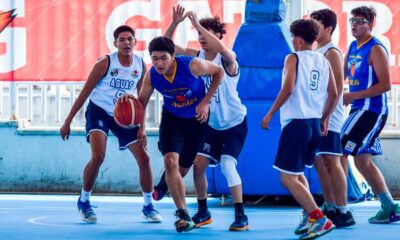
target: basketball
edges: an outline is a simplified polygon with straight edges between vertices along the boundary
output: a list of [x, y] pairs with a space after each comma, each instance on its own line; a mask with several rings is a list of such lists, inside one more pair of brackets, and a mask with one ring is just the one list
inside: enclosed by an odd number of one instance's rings
[[114, 121], [120, 126], [127, 129], [133, 128], [139, 125], [142, 120], [144, 116], [144, 113], [143, 108], [139, 100], [135, 98], [130, 98], [126, 101], [122, 102], [118, 101], [114, 109]]

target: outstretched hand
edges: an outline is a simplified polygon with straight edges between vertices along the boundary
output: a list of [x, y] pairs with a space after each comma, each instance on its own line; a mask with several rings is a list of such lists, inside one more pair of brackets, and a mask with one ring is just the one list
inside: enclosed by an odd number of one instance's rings
[[193, 27], [197, 29], [197, 26], [200, 25], [199, 21], [197, 17], [197, 14], [195, 12], [191, 11], [187, 12], [187, 15], [191, 22], [193, 26]]
[[187, 12], [185, 15], [185, 8], [180, 5], [179, 5], [175, 8], [174, 6], [173, 9], [173, 22], [178, 24], [179, 23], [183, 21], [187, 16]]

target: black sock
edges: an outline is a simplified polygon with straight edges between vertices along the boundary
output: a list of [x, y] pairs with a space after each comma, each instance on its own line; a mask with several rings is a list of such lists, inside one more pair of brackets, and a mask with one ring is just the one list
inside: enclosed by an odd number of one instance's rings
[[238, 214], [240, 215], [244, 215], [244, 208], [243, 203], [236, 203], [234, 204], [235, 210], [235, 214], [238, 215]]
[[208, 210], [207, 203], [207, 197], [206, 199], [198, 200], [197, 199], [198, 203], [198, 211], [201, 212], [206, 212]]

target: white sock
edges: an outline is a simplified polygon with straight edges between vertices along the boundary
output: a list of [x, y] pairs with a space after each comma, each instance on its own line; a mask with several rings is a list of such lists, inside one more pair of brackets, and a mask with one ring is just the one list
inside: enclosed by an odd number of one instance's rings
[[346, 214], [348, 210], [348, 209], [347, 205], [343, 206], [338, 206], [340, 205], [336, 206], [337, 210], [338, 208], [339, 210], [342, 214]]
[[146, 193], [147, 192], [143, 192], [144, 205], [147, 206], [151, 203], [152, 203], [152, 192]]
[[82, 188], [80, 198], [81, 202], [83, 202], [90, 201], [91, 191], [88, 192], [83, 190]]

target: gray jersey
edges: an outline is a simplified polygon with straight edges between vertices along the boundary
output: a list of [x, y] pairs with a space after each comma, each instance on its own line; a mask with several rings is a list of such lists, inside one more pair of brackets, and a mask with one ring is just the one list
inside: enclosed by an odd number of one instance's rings
[[118, 52], [113, 53], [108, 55], [109, 59], [109, 67], [106, 74], [101, 81], [99, 81], [91, 93], [89, 99], [95, 104], [103, 109], [111, 116], [113, 115], [114, 106], [117, 101], [119, 97], [126, 93], [136, 95], [135, 91], [137, 84], [141, 78], [143, 73], [143, 61], [141, 57], [135, 54], [133, 54], [132, 64], [128, 67], [125, 67], [121, 65], [118, 59]]
[[[219, 130], [223, 130], [231, 128], [243, 122], [247, 112], [246, 107], [242, 104], [237, 91], [237, 86], [239, 78], [239, 67], [236, 74], [232, 76], [228, 74], [223, 64], [222, 60], [222, 56], [218, 53], [215, 58], [212, 62], [221, 66], [224, 68], [224, 74], [221, 83], [216, 91], [213, 96], [210, 103], [210, 110], [209, 125], [213, 128]], [[204, 78], [207, 90], [210, 86], [211, 80], [211, 76], [203, 77]], [[205, 59], [205, 50], [200, 50], [198, 58]]]

